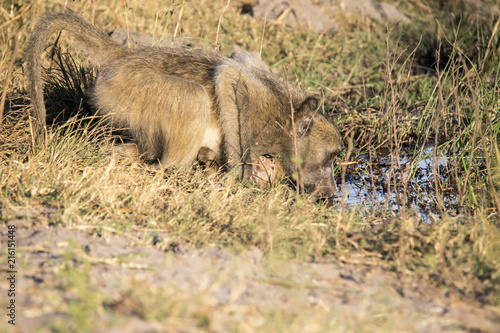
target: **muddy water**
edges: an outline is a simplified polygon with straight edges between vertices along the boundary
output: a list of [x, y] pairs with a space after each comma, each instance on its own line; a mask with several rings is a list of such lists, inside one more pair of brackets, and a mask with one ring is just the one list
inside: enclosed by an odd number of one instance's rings
[[370, 158], [366, 155], [362, 155], [356, 158], [355, 162], [347, 166], [343, 182], [340, 186], [340, 195], [334, 201], [341, 206], [349, 208], [359, 208], [363, 211], [373, 213], [374, 209], [383, 212], [399, 212], [405, 208], [413, 212], [421, 214], [424, 219], [428, 219], [432, 214], [439, 215], [445, 211], [453, 216], [459, 213], [458, 207], [459, 203], [457, 192], [449, 177], [449, 171], [448, 158], [433, 147], [427, 147], [421, 150], [397, 156], [386, 155], [382, 157]]

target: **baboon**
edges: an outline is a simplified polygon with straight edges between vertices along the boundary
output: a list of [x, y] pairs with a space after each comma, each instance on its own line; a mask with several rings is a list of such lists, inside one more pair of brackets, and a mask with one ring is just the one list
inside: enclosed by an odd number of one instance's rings
[[98, 114], [104, 116], [113, 127], [125, 128], [136, 142], [140, 155], [148, 160], [157, 161], [162, 168], [188, 166], [195, 162], [201, 147], [207, 147], [216, 154], [213, 160], [227, 171], [234, 170], [241, 179], [249, 179], [252, 175], [251, 156], [261, 156], [272, 153], [280, 156], [284, 172], [288, 175], [297, 174], [300, 182], [307, 190], [316, 191], [322, 196], [331, 196], [336, 190], [333, 169], [333, 157], [342, 150], [342, 140], [336, 127], [324, 116], [318, 112], [319, 102], [276, 76], [247, 54], [239, 54], [232, 57], [227, 57], [213, 53], [177, 48], [164, 48], [144, 47], [132, 49], [116, 44], [105, 34], [81, 18], [70, 9], [59, 13], [47, 13], [35, 28], [29, 41], [26, 67], [29, 91], [35, 116], [35, 137], [37, 142], [45, 140], [46, 126], [46, 111], [43, 98], [41, 55], [51, 34], [66, 29], [101, 69], [91, 96], [92, 102]]
[[251, 179], [255, 181], [259, 187], [264, 187], [272, 185], [276, 185], [284, 175], [283, 165], [280, 161], [277, 156], [273, 156], [269, 154], [266, 154], [261, 156], [256, 157], [252, 157], [251, 161], [252, 167]]

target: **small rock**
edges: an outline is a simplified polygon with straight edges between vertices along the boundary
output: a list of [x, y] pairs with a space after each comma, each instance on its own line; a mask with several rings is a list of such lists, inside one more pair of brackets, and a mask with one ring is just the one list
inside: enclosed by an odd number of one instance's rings
[[168, 36], [162, 40], [157, 38], [154, 40], [152, 36], [147, 34], [142, 34], [135, 32], [130, 31], [124, 28], [117, 28], [109, 34], [112, 40], [121, 45], [133, 47], [135, 46], [146, 47], [150, 46], [173, 47], [177, 47], [198, 48], [203, 49], [205, 46], [201, 43], [191, 38], [186, 38], [178, 37], [172, 38]]
[[[390, 4], [383, 2], [382, 3], [374, 0], [338, 0], [338, 5], [342, 8], [353, 14], [358, 14], [365, 15], [374, 19], [379, 20], [385, 20], [394, 22], [398, 21], [406, 23], [410, 22], [410, 19]], [[332, 0], [327, 0], [323, 2], [332, 2]]]
[[299, 25], [303, 25], [318, 33], [329, 30], [333, 32], [337, 28], [335, 23], [323, 12], [321, 8], [306, 1], [302, 0], [259, 0], [257, 4], [255, 4], [250, 12], [255, 18], [264, 19], [267, 21], [277, 23], [282, 23], [292, 27]]

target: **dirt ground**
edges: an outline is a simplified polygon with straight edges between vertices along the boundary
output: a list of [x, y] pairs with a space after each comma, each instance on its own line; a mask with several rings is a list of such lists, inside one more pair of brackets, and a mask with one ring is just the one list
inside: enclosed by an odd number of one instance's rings
[[[429, 286], [423, 281], [400, 279], [398, 275], [373, 266], [356, 264], [352, 259], [348, 262], [342, 258], [330, 263], [287, 262], [274, 259], [255, 248], [237, 255], [220, 248], [171, 248], [166, 250], [144, 242], [147, 233], [143, 231], [121, 235], [92, 228], [47, 226], [33, 227], [33, 223], [23, 218], [8, 220], [7, 225], [16, 225], [16, 326], [8, 325], [5, 316], [1, 325], [11, 332], [73, 331], [72, 326], [79, 314], [92, 313], [90, 331], [105, 332], [225, 332], [230, 331], [253, 332], [257, 331], [318, 332], [331, 331], [348, 332], [371, 331], [414, 332], [500, 332], [500, 315], [493, 309], [472, 301], [462, 299], [445, 290]], [[1, 227], [1, 248], [6, 249], [8, 228]], [[5, 296], [10, 283], [3, 277], [0, 284], [0, 293]], [[167, 234], [157, 234], [154, 243], [158, 244]], [[100, 294], [95, 304], [87, 301]], [[78, 285], [78, 275], [84, 280]], [[6, 308], [6, 302], [2, 302], [2, 309]], [[71, 303], [80, 305], [72, 309]]]

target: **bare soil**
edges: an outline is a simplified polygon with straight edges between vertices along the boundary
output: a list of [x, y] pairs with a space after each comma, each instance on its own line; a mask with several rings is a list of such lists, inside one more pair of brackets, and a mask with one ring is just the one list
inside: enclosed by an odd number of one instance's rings
[[[27, 212], [18, 212], [18, 218], [7, 221], [9, 225], [15, 224], [17, 278], [16, 283], [16, 326], [8, 325], [7, 332], [72, 331], [76, 315], [70, 306], [100, 294], [96, 304], [99, 315], [92, 318], [89, 330], [100, 332], [179, 332], [275, 331], [269, 323], [281, 318], [281, 329], [286, 326], [288, 332], [344, 331], [372, 331], [379, 326], [381, 331], [406, 332], [500, 332], [500, 316], [494, 309], [415, 279], [410, 280], [372, 265], [357, 264], [355, 260], [342, 258], [326, 263], [286, 262], [265, 255], [256, 247], [238, 255], [219, 248], [190, 248], [182, 246], [166, 249], [157, 246], [167, 234], [157, 233], [152, 245], [144, 241], [150, 231], [129, 232], [119, 235], [92, 227], [33, 226], [36, 220], [50, 219], [50, 211], [31, 210], [30, 220], [20, 217]], [[7, 227], [0, 230], [2, 248], [6, 249]], [[0, 284], [1, 295], [7, 294], [8, 282], [3, 277]], [[81, 284], [76, 283], [78, 274], [84, 279]], [[365, 323], [372, 323], [366, 330]], [[84, 311], [85, 306], [76, 309]]]

